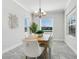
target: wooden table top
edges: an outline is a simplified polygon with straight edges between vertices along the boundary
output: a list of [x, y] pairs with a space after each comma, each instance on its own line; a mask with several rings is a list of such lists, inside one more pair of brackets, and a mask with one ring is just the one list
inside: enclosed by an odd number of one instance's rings
[[23, 40], [32, 41], [34, 41], [34, 39], [38, 41], [48, 41], [49, 39], [49, 35], [43, 35], [43, 37], [39, 37], [36, 35], [32, 35], [27, 37]]
[[49, 35], [43, 35], [43, 37], [39, 37], [36, 35], [33, 35], [29, 36], [22, 40], [25, 41], [33, 41], [37, 40], [40, 45], [43, 46], [47, 47], [48, 45]]

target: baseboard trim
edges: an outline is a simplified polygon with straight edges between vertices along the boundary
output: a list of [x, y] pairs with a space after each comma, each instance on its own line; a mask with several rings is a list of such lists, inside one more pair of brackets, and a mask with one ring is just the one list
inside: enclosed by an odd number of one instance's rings
[[4, 54], [9, 51], [21, 45], [23, 43], [21, 42], [19, 43], [14, 45], [10, 47], [9, 48], [2, 51], [2, 54]]
[[73, 52], [77, 55], [76, 49], [75, 51], [66, 41], [64, 42], [71, 48]]
[[53, 40], [60, 41], [64, 41], [64, 39], [55, 39]]

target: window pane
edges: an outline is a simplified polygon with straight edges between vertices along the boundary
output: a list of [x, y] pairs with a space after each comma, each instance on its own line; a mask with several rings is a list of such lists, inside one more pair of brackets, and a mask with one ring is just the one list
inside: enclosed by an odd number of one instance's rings
[[51, 18], [43, 18], [45, 19], [41, 19], [41, 29], [48, 32], [51, 31], [52, 31], [53, 25], [53, 19]]
[[25, 18], [24, 21], [24, 31], [27, 32], [27, 18]]
[[41, 26], [44, 27], [53, 27], [53, 23], [51, 18], [44, 18], [46, 19], [42, 19], [41, 22]]

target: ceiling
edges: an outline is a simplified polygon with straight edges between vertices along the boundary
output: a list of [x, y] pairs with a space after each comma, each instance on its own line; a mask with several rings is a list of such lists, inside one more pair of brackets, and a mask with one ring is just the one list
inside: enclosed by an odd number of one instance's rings
[[[69, 0], [41, 0], [41, 8], [46, 11], [53, 11], [60, 10], [64, 10]], [[14, 2], [15, 2], [27, 11], [30, 12], [31, 12], [35, 11], [39, 9], [39, 0], [14, 0]]]

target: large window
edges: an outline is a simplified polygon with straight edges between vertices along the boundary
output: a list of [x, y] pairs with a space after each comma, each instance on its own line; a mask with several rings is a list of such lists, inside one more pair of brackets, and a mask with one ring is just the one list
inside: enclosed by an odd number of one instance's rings
[[40, 22], [41, 26], [41, 29], [46, 32], [52, 32], [53, 28], [53, 19], [51, 18], [44, 18], [42, 19], [41, 20], [41, 24]]
[[77, 19], [76, 13], [76, 9], [74, 9], [67, 15], [68, 25], [68, 34], [74, 37], [76, 36], [76, 19], [77, 21], [76, 17]]

